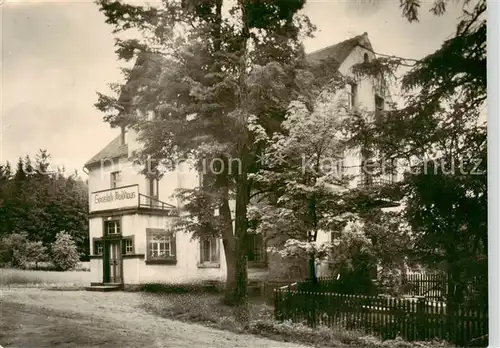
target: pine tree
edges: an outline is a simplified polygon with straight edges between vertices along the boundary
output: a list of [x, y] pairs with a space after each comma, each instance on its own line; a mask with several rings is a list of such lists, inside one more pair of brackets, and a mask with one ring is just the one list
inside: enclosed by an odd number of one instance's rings
[[40, 150], [33, 165], [28, 155], [19, 160], [16, 173], [12, 175], [9, 163], [3, 166], [3, 174], [0, 178], [0, 191], [2, 202], [0, 209], [0, 235], [7, 236], [13, 233], [25, 233], [30, 242], [36, 243], [41, 242], [46, 249], [55, 239], [58, 232], [66, 229], [76, 241], [79, 251], [84, 258], [89, 254], [88, 238], [88, 221], [87, 217], [88, 205], [88, 200], [86, 184], [71, 177], [66, 177], [61, 173], [50, 173], [48, 169], [50, 165], [50, 154], [45, 150]]

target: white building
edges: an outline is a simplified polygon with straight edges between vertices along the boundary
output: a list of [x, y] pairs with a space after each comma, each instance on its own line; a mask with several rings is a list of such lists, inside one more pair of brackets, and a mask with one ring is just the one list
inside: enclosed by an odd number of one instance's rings
[[[141, 147], [136, 131], [122, 129], [120, 134], [84, 165], [88, 172], [90, 218], [89, 219], [92, 285], [110, 284], [181, 283], [205, 280], [225, 280], [226, 267], [222, 243], [219, 239], [205, 241], [193, 240], [188, 233], [173, 233], [169, 228], [176, 217], [179, 204], [172, 196], [176, 188], [195, 188], [199, 183], [199, 175], [185, 164], [166, 174], [159, 180], [146, 178], [132, 162], [133, 152]], [[346, 76], [351, 75], [350, 69], [355, 64], [375, 58], [366, 33], [310, 54], [311, 61], [319, 61], [325, 58], [335, 58], [339, 71]], [[266, 254], [261, 236], [252, 236], [248, 253], [250, 279], [279, 279], [293, 277], [292, 265]], [[384, 108], [387, 95], [379, 82], [372, 79], [364, 79], [352, 84], [348, 90], [353, 108], [362, 105], [369, 110]], [[345, 166], [358, 169], [361, 159], [359, 154], [351, 154], [345, 158]], [[329, 241], [330, 235], [318, 235], [318, 241]]]

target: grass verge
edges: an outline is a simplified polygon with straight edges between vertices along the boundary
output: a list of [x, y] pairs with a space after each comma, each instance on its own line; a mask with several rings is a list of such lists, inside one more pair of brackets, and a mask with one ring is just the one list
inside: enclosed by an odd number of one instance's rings
[[65, 272], [41, 271], [12, 269], [2, 268], [0, 271], [0, 287], [7, 288], [52, 288], [56, 287], [65, 289], [72, 288], [82, 288], [86, 285], [90, 284], [90, 273], [88, 272], [71, 271]]
[[274, 320], [273, 307], [257, 299], [252, 299], [249, 304], [250, 325], [248, 330], [243, 330], [236, 322], [232, 308], [223, 304], [221, 294], [216, 292], [209, 293], [203, 292], [203, 286], [197, 285], [168, 285], [148, 284], [141, 289], [145, 292], [144, 308], [149, 312], [162, 317], [188, 322], [198, 323], [219, 329], [240, 333], [249, 333], [275, 340], [280, 341], [301, 343], [318, 347], [339, 347], [394, 348], [419, 347], [423, 348], [432, 347], [453, 347], [443, 342], [407, 342], [401, 339], [382, 341], [372, 336], [359, 332], [346, 330], [342, 328], [333, 328], [321, 327], [313, 329], [305, 325], [288, 322], [278, 322]]

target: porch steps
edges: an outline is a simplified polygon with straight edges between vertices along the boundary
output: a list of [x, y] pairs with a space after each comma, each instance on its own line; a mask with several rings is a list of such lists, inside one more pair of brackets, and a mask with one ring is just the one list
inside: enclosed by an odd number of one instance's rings
[[112, 291], [117, 291], [122, 289], [122, 284], [118, 284], [106, 283], [107, 284], [99, 283], [91, 283], [91, 285], [84, 288], [86, 289], [84, 290], [91, 291], [107, 292]]

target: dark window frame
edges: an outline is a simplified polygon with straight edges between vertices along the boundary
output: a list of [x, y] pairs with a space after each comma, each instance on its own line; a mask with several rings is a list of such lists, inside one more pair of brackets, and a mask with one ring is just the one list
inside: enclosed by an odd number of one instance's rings
[[[199, 244], [200, 261], [199, 264], [202, 265], [219, 265], [220, 263], [220, 239], [216, 237], [212, 237], [210, 238], [200, 239]], [[208, 242], [206, 241], [210, 242], [209, 253], [209, 260], [205, 260], [204, 257], [204, 246], [204, 242]], [[215, 260], [211, 259], [212, 253], [211, 254], [212, 248], [212, 243], [216, 244], [215, 245], [216, 251], [216, 258]]]
[[157, 201], [159, 198], [159, 179], [156, 177], [147, 177], [147, 183], [148, 195], [152, 198], [156, 199]]
[[357, 108], [358, 100], [358, 84], [354, 82], [350, 82], [352, 83], [349, 83], [350, 88], [350, 92], [348, 92], [349, 96], [349, 102], [350, 108], [351, 110], [355, 110]]
[[[102, 238], [92, 238], [92, 255], [95, 256], [103, 256], [104, 252], [104, 242]], [[101, 251], [99, 254], [97, 251], [97, 244], [100, 244], [101, 246]]]
[[[177, 264], [177, 258], [176, 233], [173, 231], [165, 229], [150, 228], [146, 228], [146, 264]], [[164, 256], [151, 257], [151, 236], [158, 233], [163, 234], [170, 237], [169, 242], [170, 246], [169, 248], [172, 255]]]
[[[122, 239], [122, 255], [135, 255], [135, 236], [133, 235], [131, 236], [123, 236]], [[126, 242], [129, 241], [130, 241], [132, 250], [129, 252], [127, 252], [126, 247]]]
[[379, 120], [385, 108], [385, 99], [379, 95], [377, 94], [375, 94], [375, 118], [376, 121], [380, 121]]
[[[248, 262], [248, 266], [251, 267], [265, 267], [267, 263], [267, 259], [266, 242], [264, 237], [262, 234], [254, 233], [251, 233], [247, 234], [248, 239], [247, 240], [247, 250], [246, 254]], [[253, 254], [254, 255], [250, 256], [251, 249], [250, 251], [250, 239], [249, 241], [250, 235], [253, 239], [257, 236], [259, 236], [261, 241], [261, 245], [260, 250], [260, 255], [261, 255], [259, 259], [255, 259], [255, 257], [257, 248], [253, 247]], [[255, 239], [253, 243], [255, 246]]]
[[[119, 217], [112, 217], [114, 218], [109, 218], [103, 219], [103, 236], [119, 236], [123, 235], [122, 224], [121, 218]], [[108, 233], [108, 226], [110, 223], [114, 223], [117, 228], [114, 228], [118, 230], [117, 233]]]
[[110, 188], [113, 189], [120, 187], [119, 185], [121, 181], [121, 177], [122, 173], [121, 171], [114, 171], [110, 173]]

